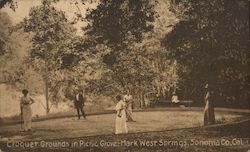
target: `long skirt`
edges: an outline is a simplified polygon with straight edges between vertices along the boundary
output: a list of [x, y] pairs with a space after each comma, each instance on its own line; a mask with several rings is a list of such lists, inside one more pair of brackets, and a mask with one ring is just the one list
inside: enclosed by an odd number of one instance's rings
[[115, 134], [124, 134], [128, 133], [127, 125], [126, 121], [126, 117], [123, 116], [121, 117], [116, 116], [115, 130]]
[[215, 123], [215, 120], [214, 107], [211, 101], [207, 101], [206, 104], [204, 112], [204, 125], [213, 124]]
[[32, 114], [31, 107], [30, 105], [24, 105], [22, 111], [23, 109], [23, 114], [24, 128], [25, 132], [26, 131], [30, 129], [31, 129]]

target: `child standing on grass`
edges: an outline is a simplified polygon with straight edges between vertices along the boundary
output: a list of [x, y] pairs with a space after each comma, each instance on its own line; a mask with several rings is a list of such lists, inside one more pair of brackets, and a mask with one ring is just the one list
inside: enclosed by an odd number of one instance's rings
[[127, 120], [126, 115], [126, 104], [120, 95], [119, 95], [115, 97], [117, 98], [116, 99], [118, 102], [115, 108], [117, 112], [116, 116], [115, 129], [115, 134], [123, 134], [128, 133], [128, 131], [126, 121]]

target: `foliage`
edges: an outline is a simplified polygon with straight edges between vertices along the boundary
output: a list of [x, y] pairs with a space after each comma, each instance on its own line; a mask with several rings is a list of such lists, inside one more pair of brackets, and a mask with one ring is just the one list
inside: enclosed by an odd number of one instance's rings
[[17, 6], [17, 2], [15, 2], [12, 0], [0, 0], [0, 9], [7, 5], [9, 5], [9, 6], [14, 12], [16, 10]]
[[100, 44], [104, 44], [112, 49], [109, 55], [106, 56], [105, 60], [108, 65], [112, 65], [116, 60], [115, 56], [121, 51], [126, 48], [128, 44], [125, 43], [128, 36], [132, 35], [134, 37], [129, 37], [138, 43], [142, 38], [143, 33], [151, 31], [153, 28], [152, 22], [154, 21], [154, 10], [153, 12], [154, 3], [147, 0], [140, 0], [136, 1], [130, 0], [119, 0], [115, 1], [109, 0], [104, 0], [99, 3], [96, 9], [91, 10], [86, 16], [86, 18], [89, 24], [85, 29], [86, 31], [86, 35], [90, 37], [90, 41], [92, 41], [92, 45]]
[[[53, 85], [59, 81], [62, 75], [58, 75], [54, 74], [63, 69], [68, 68], [72, 64], [73, 66], [76, 62], [75, 55], [77, 51], [73, 49], [72, 50], [74, 43], [72, 43], [75, 39], [75, 28], [70, 24], [63, 11], [56, 10], [52, 3], [57, 1], [43, 0], [41, 6], [32, 7], [29, 14], [29, 18], [25, 18], [19, 26], [26, 32], [32, 34], [32, 48], [30, 54], [29, 61], [35, 69], [37, 71], [41, 74], [45, 83], [45, 92], [47, 103], [47, 112], [49, 111], [48, 107], [49, 93], [50, 91], [52, 98], [56, 93], [56, 96], [61, 89], [59, 88], [53, 89]], [[65, 60], [68, 56], [69, 60]]]
[[93, 45], [100, 43], [105, 46], [108, 54], [103, 57], [103, 61], [108, 69], [105, 75], [97, 81], [91, 82], [90, 89], [99, 93], [101, 92], [107, 95], [124, 94], [128, 88], [137, 100], [136, 105], [141, 105], [146, 94], [152, 92], [166, 98], [171, 95], [171, 91], [177, 87], [178, 77], [174, 71], [178, 68], [174, 61], [166, 58], [166, 52], [168, 52], [161, 44], [161, 40], [172, 24], [175, 24], [174, 18], [175, 18], [174, 14], [166, 10], [165, 6], [169, 8], [169, 4], [161, 1], [142, 1], [134, 2], [127, 0], [122, 1], [103, 1], [97, 6], [96, 10], [91, 11], [87, 16], [87, 18], [90, 22], [86, 34]]
[[8, 45], [10, 40], [9, 37], [10, 30], [9, 30], [11, 26], [11, 20], [10, 20], [8, 15], [6, 14], [8, 13], [0, 12], [0, 21], [1, 19], [0, 26], [0, 54], [1, 56], [5, 54], [8, 50], [9, 51]]
[[24, 60], [23, 55], [19, 52], [22, 52], [24, 48], [19, 39], [22, 38], [21, 33], [13, 32], [12, 34], [11, 30], [12, 26], [11, 21], [7, 13], [1, 12], [0, 13], [0, 21], [1, 19], [0, 26], [0, 73], [1, 71], [0, 81], [1, 83], [5, 83], [15, 85], [18, 83], [22, 83], [22, 77], [24, 73], [23, 69], [26, 65], [24, 64]]
[[72, 25], [68, 21], [64, 12], [56, 10], [54, 6], [52, 6], [50, 1], [44, 0], [42, 6], [32, 7], [29, 14], [29, 18], [25, 18], [23, 22], [21, 23], [23, 28], [25, 32], [33, 32], [32, 42], [33, 44], [31, 54], [32, 59], [37, 61], [41, 60], [46, 62], [48, 70], [56, 69], [60, 68], [58, 62], [60, 63], [61, 59], [58, 59], [63, 53], [67, 51], [70, 46], [75, 30]]
[[50, 93], [49, 95], [53, 102], [65, 101], [65, 97], [73, 101], [75, 91], [80, 88], [83, 89], [91, 79], [98, 79], [103, 71], [102, 65], [100, 61], [103, 52], [96, 52], [94, 48], [88, 47], [88, 45], [84, 38], [76, 35], [76, 30], [74, 27], [66, 17], [64, 12], [56, 9], [52, 3], [57, 1], [43, 0], [41, 6], [33, 7], [29, 14], [29, 18], [25, 18], [21, 25], [25, 32], [28, 32], [32, 34], [32, 49], [30, 55], [30, 61], [35, 69], [41, 73], [44, 79], [45, 85], [48, 90], [46, 97]]
[[248, 3], [242, 0], [238, 1], [234, 0], [230, 1], [222, 0], [215, 0], [207, 1], [203, 0], [198, 2], [194, 0], [177, 1], [173, 0], [173, 6], [179, 5], [186, 6], [186, 11], [182, 13], [184, 17], [182, 19], [174, 28], [171, 33], [166, 35], [163, 43], [167, 49], [171, 50], [169, 57], [176, 59], [179, 64], [185, 66], [186, 71], [179, 71], [182, 76], [182, 89], [185, 90], [189, 89], [190, 91], [185, 93], [192, 98], [198, 98], [194, 96], [199, 94], [203, 83], [208, 80], [212, 87], [212, 88], [221, 98], [225, 97], [238, 98], [239, 100], [243, 99], [247, 100], [249, 96], [249, 92], [247, 88], [249, 87], [249, 46], [248, 37], [249, 32]]
[[[143, 33], [151, 31], [153, 27], [151, 22], [155, 21], [154, 20], [154, 16], [153, 5], [147, 1], [139, 0], [141, 1], [124, 0], [114, 1], [108, 0], [104, 0], [99, 3], [96, 9], [91, 10], [86, 16], [86, 18], [89, 24], [86, 28], [86, 32], [85, 32], [89, 42], [89, 46], [95, 46], [100, 43], [104, 49], [99, 50], [97, 46], [97, 51], [101, 51], [106, 50], [102, 57], [103, 61], [106, 65], [107, 72], [102, 78], [96, 82], [92, 82], [90, 89], [91, 90], [99, 91], [108, 93], [109, 95], [113, 95], [118, 93], [122, 93], [127, 87], [133, 88], [133, 91], [142, 86], [143, 82], [148, 81], [148, 78], [145, 74], [145, 65], [143, 65], [143, 59], [141, 54], [143, 51], [136, 48], [132, 48], [136, 42], [141, 42]], [[138, 17], [140, 19], [138, 22]]]

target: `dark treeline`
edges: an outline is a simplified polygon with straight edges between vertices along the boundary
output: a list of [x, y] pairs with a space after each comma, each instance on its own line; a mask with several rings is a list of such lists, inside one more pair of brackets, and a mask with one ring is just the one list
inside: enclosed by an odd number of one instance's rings
[[162, 43], [171, 51], [170, 56], [183, 66], [187, 70], [179, 71], [182, 78], [180, 85], [180, 91], [183, 96], [199, 100], [201, 100], [200, 92], [202, 88], [202, 84], [206, 81], [211, 85], [211, 88], [214, 92], [215, 99], [217, 103], [223, 105], [227, 104], [239, 105], [248, 107], [249, 103], [249, 44], [249, 3], [245, 0], [229, 0], [231, 1], [223, 0], [198, 1], [192, 0], [185, 2], [173, 0], [173, 7], [175, 4], [185, 6], [190, 8], [184, 13], [184, 19], [177, 24], [171, 33], [167, 34]]

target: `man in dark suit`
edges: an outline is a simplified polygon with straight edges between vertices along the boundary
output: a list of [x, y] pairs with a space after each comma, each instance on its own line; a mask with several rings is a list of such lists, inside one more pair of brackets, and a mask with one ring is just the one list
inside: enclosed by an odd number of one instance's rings
[[86, 117], [85, 113], [83, 109], [85, 102], [86, 99], [83, 93], [83, 90], [78, 90], [80, 91], [76, 94], [75, 98], [75, 102], [74, 102], [76, 110], [77, 110], [77, 115], [79, 120], [80, 118], [80, 112], [81, 112], [83, 117], [84, 117], [85, 120], [86, 118]]

